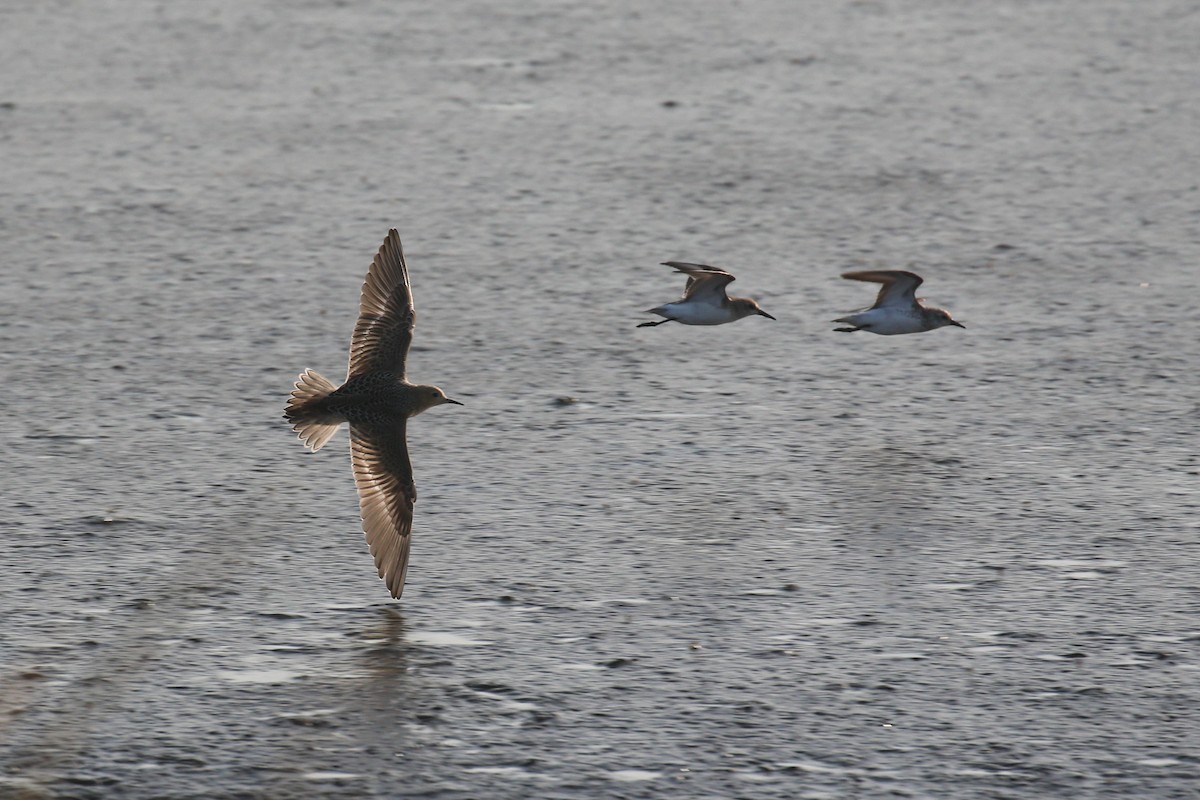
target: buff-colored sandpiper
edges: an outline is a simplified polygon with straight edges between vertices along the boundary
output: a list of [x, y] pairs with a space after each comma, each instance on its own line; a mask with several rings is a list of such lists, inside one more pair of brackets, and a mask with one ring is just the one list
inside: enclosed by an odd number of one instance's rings
[[835, 328], [841, 332], [855, 332], [861, 330], [883, 335], [893, 335], [922, 332], [946, 326], [966, 327], [953, 319], [946, 310], [925, 307], [914, 294], [924, 280], [913, 272], [895, 270], [874, 270], [843, 273], [842, 277], [846, 279], [883, 284], [871, 309], [838, 318], [834, 322], [844, 323], [852, 327]]
[[379, 573], [394, 598], [399, 598], [403, 591], [410, 550], [413, 507], [417, 498], [406, 441], [406, 420], [434, 406], [447, 403], [463, 405], [433, 385], [413, 385], [406, 380], [406, 361], [416, 317], [399, 233], [392, 229], [375, 257], [362, 287], [359, 316], [352, 335], [347, 380], [339, 387], [309, 368], [301, 374], [284, 413], [305, 445], [316, 452], [326, 443], [342, 423], [349, 423], [353, 472], [359, 495], [363, 529]]

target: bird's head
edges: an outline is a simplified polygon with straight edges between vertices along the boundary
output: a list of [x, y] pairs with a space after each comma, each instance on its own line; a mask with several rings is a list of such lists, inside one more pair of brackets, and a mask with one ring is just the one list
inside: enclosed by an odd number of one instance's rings
[[760, 315], [773, 320], [777, 319], [772, 315], [761, 309], [755, 300], [747, 298], [738, 298], [731, 301], [733, 306], [741, 317], [753, 315]]
[[416, 391], [413, 415], [417, 414], [436, 406], [443, 404], [448, 404], [464, 405], [459, 401], [449, 398], [441, 388], [430, 385], [415, 387]]
[[948, 312], [940, 309], [930, 309], [929, 319], [932, 325], [931, 329], [947, 326], [954, 326], [962, 328], [967, 327], [953, 319]]

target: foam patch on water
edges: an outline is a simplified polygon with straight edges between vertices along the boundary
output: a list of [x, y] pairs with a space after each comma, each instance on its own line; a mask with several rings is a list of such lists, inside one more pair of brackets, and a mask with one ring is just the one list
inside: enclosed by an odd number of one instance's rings
[[303, 721], [308, 720], [313, 720], [334, 715], [339, 713], [340, 709], [336, 708], [321, 708], [297, 712], [291, 712], [279, 714], [278, 718], [282, 719]]
[[650, 600], [642, 598], [611, 598], [607, 599], [584, 601], [577, 604], [581, 608], [599, 607], [607, 605], [624, 606], [636, 606], [648, 604]]
[[1006, 645], [983, 645], [979, 646], [971, 647], [966, 650], [972, 654], [983, 655], [1002, 653], [1009, 653], [1014, 649], [1010, 646]]
[[329, 603], [321, 606], [324, 610], [339, 611], [354, 611], [366, 609], [374, 607], [374, 604], [362, 603]]
[[1019, 777], [1020, 773], [1009, 770], [991, 770], [979, 768], [963, 768], [965, 769], [952, 770], [948, 774], [956, 777], [977, 778], [1008, 777]]
[[534, 104], [519, 102], [511, 102], [507, 103], [482, 103], [477, 105], [478, 108], [486, 110], [515, 112], [531, 110], [535, 108]]
[[837, 618], [833, 617], [825, 618], [818, 617], [798, 620], [795, 624], [801, 625], [822, 626], [833, 626], [850, 625], [855, 623], [859, 620], [852, 618]]
[[452, 632], [436, 631], [422, 631], [407, 634], [405, 638], [409, 643], [430, 646], [482, 646], [492, 644], [492, 641], [473, 639]]
[[290, 682], [302, 676], [301, 673], [279, 670], [245, 670], [239, 671], [223, 670], [216, 673], [218, 678], [228, 682], [242, 684], [274, 684]]
[[859, 768], [843, 767], [812, 762], [785, 762], [778, 765], [780, 769], [784, 769], [816, 774], [847, 775], [866, 775], [865, 770]]
[[876, 654], [874, 657], [882, 660], [922, 660], [928, 658], [927, 654], [916, 652], [885, 652]]
[[766, 783], [778, 781], [780, 777], [772, 775], [755, 772], [735, 772], [734, 777], [738, 780], [745, 782], [758, 783]]
[[787, 527], [785, 530], [789, 532], [802, 533], [823, 534], [834, 530], [834, 527], [830, 525], [823, 525], [820, 524], [816, 525]]
[[536, 774], [522, 768], [513, 766], [494, 766], [492, 767], [474, 767], [466, 768], [463, 772], [478, 774], [491, 775], [516, 780], [530, 780], [558, 782], [548, 776]]
[[608, 777], [612, 780], [619, 782], [640, 782], [657, 780], [664, 775], [660, 772], [632, 769], [612, 771], [608, 773]]
[[530, 702], [513, 700], [498, 694], [486, 691], [475, 690], [476, 696], [485, 699], [496, 701], [505, 709], [516, 711], [533, 711], [537, 709], [536, 704]]
[[1047, 559], [1033, 562], [1038, 565], [1056, 569], [1067, 569], [1088, 568], [1104, 570], [1122, 568], [1126, 566], [1128, 562], [1112, 560], [1080, 559]]

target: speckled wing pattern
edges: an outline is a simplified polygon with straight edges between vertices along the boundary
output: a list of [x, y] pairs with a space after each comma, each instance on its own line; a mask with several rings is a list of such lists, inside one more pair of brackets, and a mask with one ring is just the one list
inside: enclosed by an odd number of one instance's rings
[[683, 298], [688, 299], [694, 296], [710, 294], [721, 297], [725, 295], [726, 287], [735, 280], [734, 276], [719, 268], [695, 263], [671, 261], [662, 263], [688, 275], [688, 281], [685, 288]]
[[842, 278], [883, 284], [872, 308], [878, 308], [887, 306], [908, 307], [916, 304], [915, 291], [924, 282], [921, 277], [911, 272], [896, 270], [874, 270], [843, 273]]
[[415, 320], [415, 314], [401, 241], [397, 229], [391, 229], [374, 259], [363, 284], [360, 303], [360, 312], [352, 337], [347, 379], [369, 372], [388, 371], [403, 379], [405, 373], [405, 366]]
[[351, 426], [351, 449], [353, 472], [359, 495], [363, 529], [380, 577], [384, 580], [392, 596], [399, 599], [403, 591], [410, 550], [413, 510], [416, 494], [407, 447], [405, 420], [382, 427]]

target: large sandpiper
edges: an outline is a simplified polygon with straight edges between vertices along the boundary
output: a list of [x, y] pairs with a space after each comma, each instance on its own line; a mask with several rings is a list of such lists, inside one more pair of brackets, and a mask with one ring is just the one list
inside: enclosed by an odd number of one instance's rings
[[941, 309], [925, 307], [915, 295], [916, 289], [924, 282], [921, 277], [911, 272], [895, 270], [874, 270], [842, 273], [842, 277], [846, 279], [883, 284], [875, 302], [870, 309], [838, 318], [833, 321], [851, 326], [834, 329], [841, 332], [855, 332], [861, 330], [883, 335], [893, 335], [922, 332], [946, 326], [966, 327], [951, 318], [949, 313]]
[[406, 361], [416, 317], [399, 233], [392, 229], [375, 257], [363, 284], [358, 318], [353, 332], [346, 381], [339, 387], [309, 368], [300, 375], [284, 413], [305, 445], [315, 451], [324, 446], [342, 423], [349, 423], [352, 467], [359, 495], [363, 529], [379, 573], [394, 598], [402, 596], [410, 550], [413, 507], [417, 497], [406, 441], [406, 420], [434, 406], [449, 403], [461, 405], [436, 386], [410, 384], [406, 378]]
[[761, 309], [756, 301], [750, 298], [728, 297], [726, 291], [728, 285], [736, 279], [733, 275], [722, 269], [705, 265], [685, 262], [669, 261], [664, 263], [689, 277], [681, 300], [648, 309], [648, 313], [654, 313], [666, 318], [658, 321], [642, 323], [636, 327], [651, 327], [674, 321], [690, 325], [717, 325], [732, 322], [747, 316], [758, 315], [774, 320], [773, 316]]

